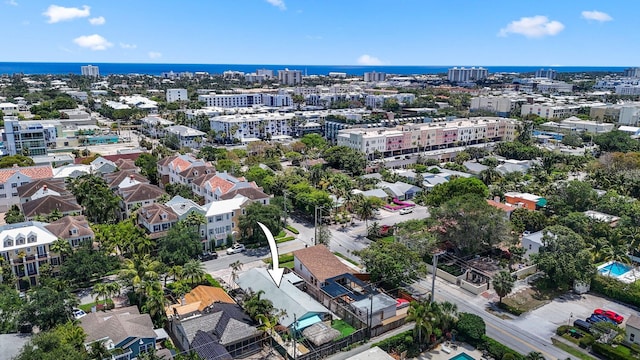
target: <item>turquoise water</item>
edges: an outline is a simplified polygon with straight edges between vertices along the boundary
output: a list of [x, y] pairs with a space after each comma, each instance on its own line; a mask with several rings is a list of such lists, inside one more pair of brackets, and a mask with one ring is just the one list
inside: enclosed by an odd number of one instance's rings
[[606, 266], [599, 269], [599, 272], [604, 275], [609, 275], [614, 277], [618, 277], [631, 270], [631, 267], [628, 266], [624, 264], [616, 262], [607, 265]]
[[475, 360], [473, 357], [463, 352], [449, 359], [450, 360]]

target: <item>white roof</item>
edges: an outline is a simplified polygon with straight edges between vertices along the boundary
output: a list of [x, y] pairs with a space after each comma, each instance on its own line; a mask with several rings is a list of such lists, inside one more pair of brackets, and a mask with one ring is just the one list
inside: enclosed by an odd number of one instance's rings
[[88, 174], [91, 173], [91, 166], [82, 164], [69, 164], [53, 169], [53, 178], [65, 178], [73, 176], [74, 177], [80, 176], [84, 174]]
[[235, 197], [231, 199], [212, 202], [205, 205], [206, 217], [225, 214], [230, 213], [236, 210], [240, 209], [241, 205], [250, 199], [243, 196]]
[[540, 199], [541, 197], [539, 196], [527, 193], [512, 192], [508, 192], [503, 195], [511, 197], [519, 198], [531, 201], [536, 201]]
[[[6, 225], [0, 227], [0, 251], [6, 251], [17, 250], [23, 248], [54, 243], [53, 242], [58, 238], [45, 228], [46, 223], [33, 221], [31, 222], [25, 222]], [[22, 236], [25, 240], [23, 245], [16, 245], [16, 239]], [[6, 240], [12, 240], [12, 246], [7, 246]], [[30, 237], [36, 241], [34, 242], [28, 243]]]
[[182, 136], [203, 136], [207, 135], [203, 132], [186, 126], [180, 125], [173, 125], [175, 126], [170, 126], [166, 128], [166, 131]]

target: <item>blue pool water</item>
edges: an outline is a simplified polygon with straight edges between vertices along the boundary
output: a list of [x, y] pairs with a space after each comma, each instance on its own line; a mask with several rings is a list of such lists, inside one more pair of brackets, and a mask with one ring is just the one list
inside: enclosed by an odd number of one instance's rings
[[616, 262], [613, 262], [601, 268], [599, 268], [599, 272], [603, 275], [613, 276], [614, 277], [618, 277], [631, 270], [632, 268], [624, 264]]
[[449, 359], [450, 360], [475, 360], [473, 357], [463, 352]]

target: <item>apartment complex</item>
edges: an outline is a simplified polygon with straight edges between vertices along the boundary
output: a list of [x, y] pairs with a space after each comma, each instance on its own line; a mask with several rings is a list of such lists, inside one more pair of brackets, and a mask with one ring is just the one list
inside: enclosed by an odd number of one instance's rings
[[577, 115], [581, 107], [578, 105], [561, 105], [555, 104], [546, 103], [542, 104], [528, 104], [522, 105], [521, 110], [521, 115], [524, 116], [534, 114], [540, 117], [548, 119], [564, 119], [572, 116]]
[[257, 113], [255, 114], [246, 114], [224, 115], [210, 118], [211, 129], [217, 134], [219, 138], [236, 139], [241, 142], [253, 141], [258, 139], [283, 135], [288, 136], [293, 135], [297, 123], [302, 123], [304, 119], [296, 117], [295, 113]]
[[636, 68], [628, 68], [624, 70], [624, 77], [635, 78], [640, 78], [640, 68], [638, 67], [634, 67]]
[[55, 148], [57, 139], [61, 136], [62, 128], [60, 121], [54, 120], [28, 121], [21, 121], [16, 117], [7, 115], [4, 119], [4, 126], [5, 130], [2, 139], [5, 143], [6, 148], [9, 155], [26, 155], [31, 156], [42, 155], [46, 155], [49, 148]]
[[386, 73], [382, 72], [377, 72], [373, 71], [371, 72], [365, 72], [363, 78], [365, 83], [366, 82], [380, 82], [385, 81], [386, 77]]
[[448, 74], [447, 79], [451, 82], [470, 82], [483, 80], [488, 77], [488, 69], [481, 67], [477, 68], [475, 67], [467, 68], [463, 67], [459, 68], [455, 67], [448, 70]]
[[450, 122], [422, 124], [407, 124], [398, 126], [394, 128], [384, 128], [374, 129], [356, 128], [340, 130], [337, 139], [337, 145], [343, 145], [360, 151], [368, 155], [378, 152], [385, 156], [440, 149], [463, 145], [469, 145], [486, 142], [497, 141], [509, 141], [516, 138], [517, 124], [515, 120], [491, 117], [479, 117], [468, 119], [457, 119]]
[[535, 77], [538, 78], [546, 78], [551, 80], [555, 80], [557, 75], [557, 74], [556, 70], [548, 69], [543, 69], [545, 68], [541, 69], [540, 69], [535, 72]]
[[99, 75], [99, 66], [87, 65], [85, 66], [81, 66], [81, 75], [83, 76], [98, 77]]
[[199, 95], [197, 100], [205, 103], [207, 107], [232, 108], [247, 107], [251, 107], [255, 105], [262, 105], [276, 107], [292, 106], [293, 102], [291, 96], [287, 94], [276, 94], [242, 93], [240, 94], [215, 94]]
[[166, 92], [166, 99], [168, 103], [180, 101], [189, 101], [188, 95], [186, 89], [177, 88], [175, 89], [167, 89]]
[[503, 96], [481, 96], [479, 97], [475, 97], [471, 99], [470, 107], [470, 111], [473, 112], [479, 110], [484, 110], [489, 111], [495, 113], [500, 117], [508, 117], [511, 111], [515, 109], [515, 107], [518, 102], [517, 100], [511, 97]]
[[301, 71], [297, 70], [283, 69], [285, 70], [278, 70], [277, 75], [278, 73], [278, 80], [281, 85], [297, 85], [302, 83], [302, 75]]
[[11, 168], [0, 169], [0, 211], [3, 212], [8, 210], [12, 205], [20, 203], [20, 197], [18, 193], [18, 187], [25, 185], [33, 181], [41, 179], [47, 179], [53, 177], [52, 166], [43, 166], [21, 167], [15, 166]]

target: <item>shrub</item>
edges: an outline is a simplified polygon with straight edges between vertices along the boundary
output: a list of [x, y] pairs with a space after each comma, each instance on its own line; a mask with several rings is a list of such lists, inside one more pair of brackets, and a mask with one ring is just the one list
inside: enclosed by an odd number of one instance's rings
[[294, 234], [299, 234], [299, 231], [290, 225], [287, 225], [285, 228]]
[[382, 349], [387, 352], [395, 352], [399, 353], [404, 351], [413, 345], [414, 341], [413, 336], [413, 332], [414, 331], [410, 330], [393, 336], [372, 345], [372, 347], [378, 346]]
[[610, 346], [610, 345], [597, 342], [592, 344], [592, 351], [596, 354], [601, 355], [607, 359], [612, 360], [631, 360], [636, 359], [628, 353], [629, 352], [619, 348], [624, 346], [620, 345], [615, 347]]
[[487, 350], [491, 354], [493, 358], [497, 359], [501, 359], [524, 360], [524, 356], [512, 349], [487, 336], [483, 336], [482, 341], [477, 348]]
[[618, 301], [635, 306], [640, 306], [640, 287], [634, 284], [626, 284], [613, 278], [600, 275], [596, 275], [591, 282], [591, 291], [595, 292]]
[[586, 334], [579, 340], [579, 345], [581, 348], [585, 348], [585, 349], [591, 346], [595, 341], [594, 337], [592, 335]]
[[498, 303], [498, 307], [514, 315], [518, 316], [525, 312], [525, 310], [515, 306], [512, 306], [503, 302], [499, 302], [501, 303]]
[[482, 341], [483, 337], [486, 332], [486, 325], [483, 319], [479, 316], [474, 314], [466, 313], [461, 313], [457, 324], [456, 329], [458, 332], [461, 340], [465, 341], [474, 346], [478, 346]]
[[289, 237], [284, 237], [276, 239], [276, 243], [282, 243], [294, 240], [296, 238], [292, 236], [287, 236]]
[[222, 287], [219, 282], [210, 275], [211, 274], [206, 274], [204, 277], [204, 283], [210, 286], [221, 288]]
[[558, 327], [556, 331], [556, 334], [559, 336], [561, 336], [571, 329], [571, 326], [567, 325], [563, 325], [559, 327]]

